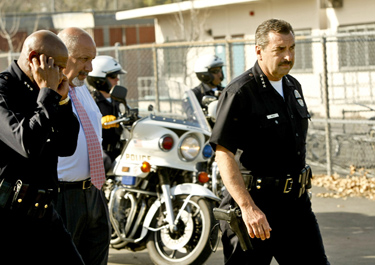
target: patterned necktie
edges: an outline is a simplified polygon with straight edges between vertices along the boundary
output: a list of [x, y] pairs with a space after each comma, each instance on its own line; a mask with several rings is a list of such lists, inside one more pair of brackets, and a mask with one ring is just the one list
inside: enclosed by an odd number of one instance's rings
[[81, 102], [77, 99], [75, 88], [70, 88], [70, 96], [72, 100], [77, 112], [83, 128], [87, 143], [88, 149], [90, 169], [91, 182], [100, 190], [105, 181], [105, 174], [103, 162], [101, 146], [97, 136], [94, 128]]

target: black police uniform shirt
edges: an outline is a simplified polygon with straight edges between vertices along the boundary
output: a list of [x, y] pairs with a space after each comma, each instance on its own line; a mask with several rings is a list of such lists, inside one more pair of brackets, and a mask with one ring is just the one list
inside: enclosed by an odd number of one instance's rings
[[9, 68], [0, 74], [0, 179], [5, 179], [10, 182], [14, 182], [20, 178], [24, 183], [39, 189], [57, 189], [58, 182], [57, 171], [58, 156], [70, 156], [75, 152], [79, 129], [79, 122], [72, 110], [71, 102], [65, 105], [58, 105], [61, 97], [58, 93], [50, 89], [46, 88], [39, 89], [21, 70], [15, 60], [9, 67]]
[[282, 78], [284, 95], [284, 99], [272, 86], [256, 61], [255, 66], [234, 79], [224, 90], [219, 99], [217, 111], [217, 120], [211, 136], [210, 142], [214, 149], [219, 144], [235, 154], [238, 148], [243, 151], [240, 160], [244, 167], [251, 171], [253, 176], [281, 176], [285, 174], [296, 174], [305, 166], [306, 142], [309, 114], [302, 92], [301, 86], [297, 80], [288, 74]]
[[215, 92], [214, 89], [221, 91], [224, 89], [223, 87], [219, 85], [216, 88], [206, 89], [210, 86], [203, 84], [205, 83], [201, 83], [201, 84], [194, 88], [192, 90], [196, 97], [198, 101], [202, 108], [205, 107], [202, 103], [203, 96], [207, 95], [214, 96], [215, 96]]
[[[104, 129], [102, 131], [102, 147], [105, 152], [110, 156], [112, 160], [119, 154], [121, 150], [116, 149], [116, 147], [119, 142], [122, 130], [121, 131], [121, 127], [117, 128], [113, 127], [114, 128]], [[110, 102], [103, 96], [101, 92], [95, 89], [91, 91], [92, 96], [100, 110], [103, 117], [107, 115], [113, 115], [117, 118], [119, 114], [119, 102], [114, 100]]]

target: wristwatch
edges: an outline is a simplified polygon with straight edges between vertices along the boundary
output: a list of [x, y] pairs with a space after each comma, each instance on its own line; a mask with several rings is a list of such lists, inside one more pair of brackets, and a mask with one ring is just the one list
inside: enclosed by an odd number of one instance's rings
[[59, 101], [59, 105], [64, 105], [68, 103], [70, 99], [69, 95], [67, 95], [67, 97], [63, 100]]

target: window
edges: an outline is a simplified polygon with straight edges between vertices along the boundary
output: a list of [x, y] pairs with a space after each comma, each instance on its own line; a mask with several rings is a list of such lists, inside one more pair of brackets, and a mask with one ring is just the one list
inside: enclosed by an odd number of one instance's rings
[[300, 72], [312, 72], [313, 67], [312, 50], [312, 39], [310, 38], [311, 34], [311, 30], [301, 30], [299, 31], [295, 30], [296, 43], [295, 54], [295, 62], [292, 70], [296, 70]]
[[339, 57], [339, 64], [341, 70], [346, 68], [351, 69], [355, 68], [358, 69], [371, 67], [375, 66], [375, 24], [369, 24], [365, 25], [350, 26], [340, 27], [338, 30], [339, 35], [338, 39]]

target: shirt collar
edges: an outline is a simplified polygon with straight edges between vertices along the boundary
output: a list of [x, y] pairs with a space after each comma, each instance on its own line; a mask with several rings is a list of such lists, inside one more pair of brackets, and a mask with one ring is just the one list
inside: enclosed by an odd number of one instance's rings
[[[265, 92], [269, 92], [269, 91], [274, 89], [272, 85], [270, 83], [267, 77], [263, 72], [260, 67], [257, 60], [253, 68], [252, 74], [254, 75], [254, 76], [258, 84], [258, 88], [261, 93]], [[294, 84], [289, 80], [288, 75], [287, 75], [282, 78], [284, 88], [286, 86], [289, 88], [293, 88], [294, 86]]]

